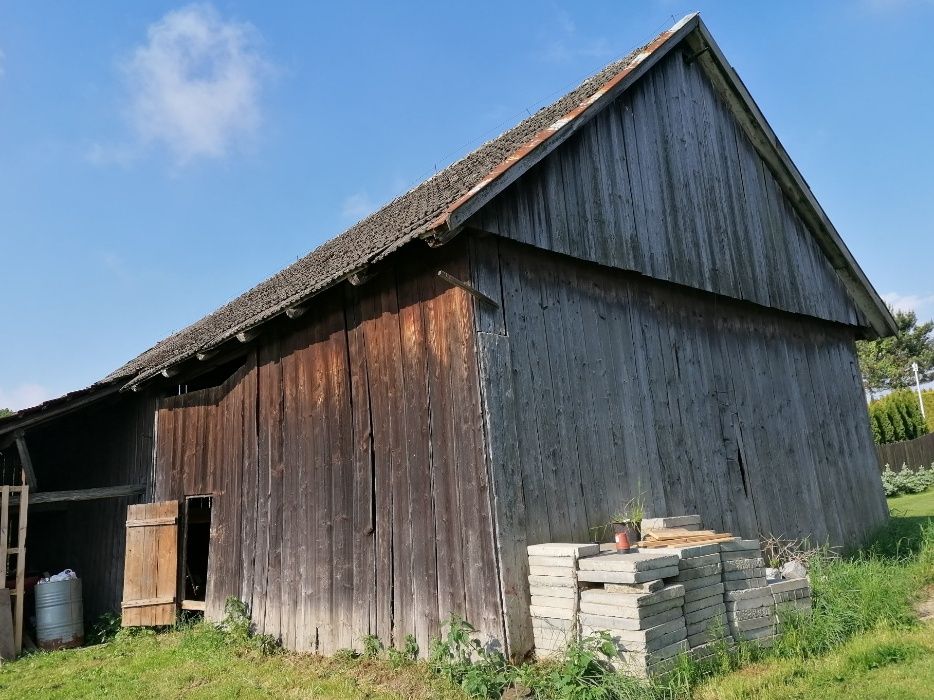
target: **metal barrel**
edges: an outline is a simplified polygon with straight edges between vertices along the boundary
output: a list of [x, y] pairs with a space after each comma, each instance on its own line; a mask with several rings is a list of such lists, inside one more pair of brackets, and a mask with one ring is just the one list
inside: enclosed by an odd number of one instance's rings
[[37, 643], [40, 648], [48, 650], [77, 647], [83, 645], [84, 637], [82, 591], [80, 578], [68, 580], [40, 583], [35, 586]]

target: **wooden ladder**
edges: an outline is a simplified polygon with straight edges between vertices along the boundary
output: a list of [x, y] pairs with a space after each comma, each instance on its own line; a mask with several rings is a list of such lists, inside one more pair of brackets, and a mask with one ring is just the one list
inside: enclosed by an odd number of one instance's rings
[[[8, 571], [8, 557], [16, 556], [15, 587], [10, 593], [14, 608], [13, 613], [14, 641], [15, 654], [19, 655], [22, 649], [24, 610], [24, 589], [26, 541], [29, 486], [0, 486], [0, 584], [5, 588]], [[18, 494], [18, 523], [12, 523], [10, 513], [11, 493]], [[17, 529], [16, 547], [8, 546], [12, 529]]]

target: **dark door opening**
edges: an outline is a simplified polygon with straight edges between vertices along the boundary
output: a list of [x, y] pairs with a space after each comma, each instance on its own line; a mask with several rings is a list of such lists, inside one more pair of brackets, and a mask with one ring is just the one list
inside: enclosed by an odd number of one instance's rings
[[185, 498], [185, 526], [183, 548], [183, 597], [182, 608], [188, 610], [204, 610], [206, 597], [211, 524], [212, 496], [191, 496]]

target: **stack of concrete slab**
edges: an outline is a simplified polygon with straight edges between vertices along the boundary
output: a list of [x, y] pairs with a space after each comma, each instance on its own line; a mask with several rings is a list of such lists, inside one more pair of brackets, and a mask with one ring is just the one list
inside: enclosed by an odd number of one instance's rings
[[642, 532], [670, 529], [680, 529], [692, 531], [700, 530], [701, 526], [701, 519], [700, 515], [689, 515], [673, 516], [653, 518], [646, 518], [641, 521], [641, 528]]
[[724, 589], [727, 592], [763, 587], [767, 585], [765, 577], [765, 563], [762, 557], [759, 541], [754, 539], [750, 540], [738, 539], [720, 543], [720, 548]]
[[768, 585], [772, 595], [776, 610], [776, 614], [780, 617], [781, 612], [785, 610], [794, 610], [803, 614], [809, 614], [812, 608], [810, 583], [807, 578], [782, 580]]
[[738, 539], [720, 543], [724, 597], [730, 634], [735, 640], [756, 641], [763, 645], [769, 644], [776, 633], [774, 602], [765, 578], [765, 563], [763, 559], [759, 541]]
[[685, 589], [679, 585], [664, 586], [653, 592], [639, 592], [635, 587], [646, 584], [632, 584], [630, 588], [624, 588], [625, 584], [608, 584], [609, 588], [592, 589], [581, 592], [580, 613], [581, 630], [584, 637], [607, 632], [617, 646], [617, 656], [610, 661], [617, 670], [642, 676], [659, 673], [674, 663], [677, 655], [688, 650], [685, 625], [682, 610]]
[[709, 643], [720, 640], [730, 643], [729, 632], [727, 625], [726, 610], [723, 597], [724, 585], [721, 579], [720, 543], [710, 543], [673, 548], [667, 548], [663, 551], [675, 553], [679, 556], [679, 574], [668, 582], [683, 585], [685, 592], [685, 598], [683, 608], [687, 632], [687, 638], [690, 650], [706, 647]]
[[553, 655], [560, 652], [576, 637], [578, 601], [577, 562], [580, 557], [599, 553], [599, 546], [594, 544], [549, 543], [529, 546], [527, 550], [529, 557], [529, 579], [533, 633], [537, 655], [541, 657]]
[[635, 675], [646, 676], [662, 672], [675, 663], [678, 654], [688, 650], [683, 612], [684, 588], [679, 585], [666, 586], [662, 579], [678, 574], [678, 555], [667, 552], [640, 552], [627, 554], [607, 553], [580, 559], [578, 577], [580, 581], [604, 584], [602, 588], [581, 591], [579, 618], [582, 632], [585, 636], [607, 631], [616, 644], [618, 655], [611, 662], [618, 670]]
[[730, 632], [735, 640], [754, 641], [763, 646], [770, 645], [777, 631], [774, 602], [770, 588], [765, 586], [729, 592], [724, 594]]

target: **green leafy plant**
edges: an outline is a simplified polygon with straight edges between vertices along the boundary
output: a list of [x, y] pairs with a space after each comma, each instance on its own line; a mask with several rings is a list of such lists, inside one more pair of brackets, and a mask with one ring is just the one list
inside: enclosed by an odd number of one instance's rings
[[410, 634], [404, 636], [403, 649], [387, 648], [387, 660], [393, 668], [397, 668], [414, 663], [418, 659], [419, 647], [416, 638]]
[[378, 658], [383, 653], [384, 649], [383, 643], [381, 641], [376, 635], [369, 634], [362, 637], [361, 642], [363, 648], [362, 657], [372, 659]]
[[121, 630], [121, 626], [122, 620], [121, 616], [115, 613], [108, 612], [99, 616], [92, 627], [89, 637], [90, 644], [102, 644], [112, 641], [118, 634]]
[[224, 635], [229, 645], [259, 652], [265, 655], [276, 653], [281, 650], [279, 643], [272, 635], [259, 635], [255, 634], [247, 605], [232, 595], [225, 600], [225, 616], [217, 627]]
[[468, 696], [478, 698], [498, 698], [514, 680], [516, 671], [501, 652], [487, 649], [475, 638], [476, 630], [470, 623], [453, 616], [444, 625], [445, 631], [441, 639], [432, 643], [429, 655], [429, 663], [432, 669], [451, 683], [461, 688]]

